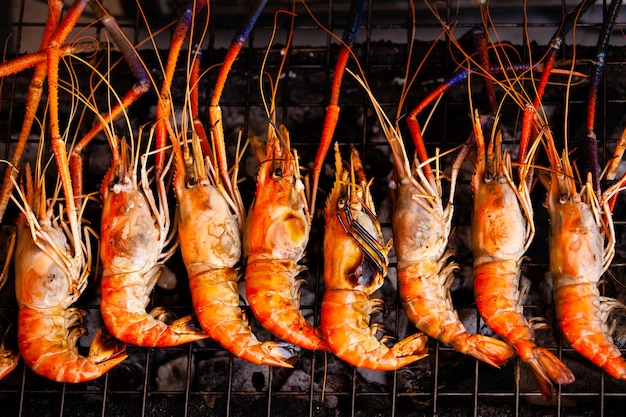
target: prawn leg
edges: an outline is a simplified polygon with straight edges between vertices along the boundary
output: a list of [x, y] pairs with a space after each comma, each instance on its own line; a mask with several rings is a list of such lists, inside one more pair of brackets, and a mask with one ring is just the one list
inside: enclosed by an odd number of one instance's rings
[[169, 120], [171, 113], [171, 85], [173, 80], [177, 62], [186, 37], [197, 13], [208, 5], [206, 0], [191, 1], [178, 20], [173, 32], [171, 43], [168, 55], [168, 59], [164, 70], [163, 81], [160, 92], [156, 114], [156, 127], [155, 131], [157, 152], [155, 158], [155, 175], [159, 176], [162, 173], [165, 161], [165, 153], [162, 149], [166, 146], [168, 135]]
[[0, 380], [1, 380], [14, 370], [17, 366], [19, 362], [20, 354], [15, 338], [15, 327], [13, 322], [5, 327], [0, 324]]
[[[13, 322], [5, 326], [0, 322], [0, 381], [16, 368], [18, 364], [20, 356], [19, 350], [16, 341], [16, 331]], [[10, 262], [12, 258], [15, 247], [16, 237], [16, 232], [13, 231], [7, 243], [7, 251], [4, 264], [0, 273], [0, 291], [7, 281]]]
[[582, 0], [577, 7], [564, 15], [563, 20], [556, 32], [551, 39], [549, 50], [543, 66], [543, 71], [536, 89], [536, 95], [532, 105], [525, 106], [522, 118], [520, 140], [517, 162], [521, 164], [526, 160], [526, 153], [530, 145], [530, 139], [533, 122], [532, 121], [536, 112], [539, 107], [555, 62], [557, 55], [560, 50], [565, 37], [583, 14], [594, 4], [596, 0]]
[[[24, 118], [15, 149], [11, 158], [11, 163], [6, 169], [0, 191], [0, 221], [2, 221], [7, 205], [13, 191], [13, 187], [18, 173], [18, 169], [36, 114], [42, 95], [44, 82], [47, 72], [47, 65], [43, 55], [41, 61], [36, 64], [30, 84], [26, 102]], [[48, 2], [48, 14], [45, 27], [40, 46], [41, 51], [48, 45], [49, 39], [55, 30], [61, 17], [61, 13], [64, 5], [62, 0]]]

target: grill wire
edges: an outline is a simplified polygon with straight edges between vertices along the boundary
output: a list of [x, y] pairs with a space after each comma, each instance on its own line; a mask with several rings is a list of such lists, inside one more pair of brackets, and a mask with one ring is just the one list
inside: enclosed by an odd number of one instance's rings
[[[620, 414], [626, 404], [626, 384], [613, 380], [578, 355], [561, 339], [555, 322], [547, 263], [548, 216], [541, 204], [546, 192], [538, 185], [533, 192], [537, 235], [524, 263], [522, 282], [527, 288], [524, 304], [526, 317], [546, 317], [547, 328], [537, 330], [538, 344], [552, 349], [576, 374], [576, 383], [558, 388], [552, 401], [540, 397], [528, 368], [514, 358], [498, 371], [431, 339], [427, 358], [394, 372], [370, 371], [353, 368], [324, 352], [305, 352], [292, 370], [255, 366], [231, 356], [215, 342], [205, 341], [173, 348], [150, 349], [127, 346], [129, 358], [98, 380], [74, 385], [54, 383], [36, 375], [22, 363], [0, 383], [0, 402], [3, 416], [306, 416], [607, 416]], [[321, 30], [298, 2], [270, 1], [230, 76], [222, 102], [230, 156], [234, 155], [238, 133], [263, 136], [268, 126], [259, 92], [259, 76], [276, 9], [296, 11], [294, 39], [279, 87], [277, 120], [287, 125], [303, 166], [312, 167], [339, 45]], [[408, 2], [369, 2], [354, 50], [376, 96], [390, 116], [394, 117], [404, 74], [412, 25]], [[393, 166], [387, 146], [367, 96], [351, 77], [346, 76], [342, 87], [340, 120], [335, 136], [345, 153], [350, 142], [360, 150], [370, 177], [374, 177], [374, 196], [386, 237], [391, 237], [390, 208], [387, 186]], [[523, 32], [527, 26], [534, 60], [542, 55], [564, 12], [573, 8], [578, 2], [528, 1], [528, 9], [537, 11], [523, 20], [522, 7], [512, 1], [490, 5], [500, 39], [511, 44], [522, 60], [528, 60]], [[626, 104], [623, 26], [618, 21], [606, 59], [605, 81], [601, 86], [596, 125], [602, 162], [609, 158], [626, 122], [623, 116]], [[468, 238], [472, 196], [469, 184], [472, 167], [465, 163], [455, 201], [454, 231], [451, 240], [460, 268], [452, 288], [453, 301], [469, 330], [490, 334], [476, 313], [471, 284], [471, 255]], [[451, 149], [465, 141], [470, 130], [468, 83], [453, 88], [436, 108], [424, 134], [429, 152]], [[587, 83], [580, 81], [567, 96], [562, 85], [551, 85], [544, 101], [559, 148], [562, 144], [565, 103], [570, 102], [567, 120], [568, 144], [582, 164]], [[12, 32], [5, 58], [37, 49], [45, 18], [46, 2], [10, 1], [0, 21], [0, 34]], [[243, 21], [250, 2], [241, 0], [229, 2], [212, 1], [209, 39], [204, 48], [203, 69], [220, 63], [236, 27]], [[1, 158], [9, 159], [20, 127], [30, 70], [3, 79], [0, 114]], [[454, 72], [459, 54], [445, 37], [426, 61], [408, 97], [403, 114]], [[317, 324], [323, 291], [322, 256], [323, 219], [315, 220], [304, 264], [308, 267], [300, 308]], [[383, 322], [393, 335], [404, 337], [416, 330], [405, 320], [395, 286], [395, 259], [392, 255], [389, 277], [377, 295], [385, 300], [387, 312], [373, 318]], [[614, 212], [618, 251], [601, 287], [602, 294], [624, 300], [624, 202], [621, 196]], [[606, 4], [599, 1], [577, 28], [576, 70], [587, 74]], [[175, 255], [167, 264], [178, 278], [174, 289], [157, 288], [150, 306], [164, 305], [182, 316], [190, 312], [190, 298], [181, 257]], [[456, 26], [457, 36], [481, 22], [477, 6], [468, 0], [438, 5], [441, 15]], [[349, 1], [318, 0], [308, 2], [319, 21], [340, 35], [347, 20]], [[417, 33], [412, 65], [415, 69], [441, 27], [421, 2], [417, 6]], [[108, 163], [107, 143], [102, 136], [90, 148], [86, 161], [87, 191], [96, 192]], [[99, 324], [97, 271], [92, 284], [77, 305], [87, 311], [86, 324], [92, 335]], [[129, 38], [136, 43], [145, 37], [142, 19], [136, 10], [123, 10], [116, 16]], [[153, 121], [156, 96], [151, 92], [129, 111], [134, 128]], [[285, 13], [277, 19], [281, 26], [265, 71], [275, 77], [290, 21]], [[241, 164], [242, 194], [247, 205], [253, 199], [256, 164], [248, 151]], [[15, 320], [17, 309], [12, 280], [0, 292], [0, 320]], [[509, 130], [508, 143], [513, 148], [518, 109], [509, 104], [502, 109], [504, 128]], [[180, 3], [150, 14], [150, 23], [160, 28], [185, 6]], [[626, 346], [623, 312], [618, 311], [610, 317], [616, 324], [614, 336], [620, 349]], [[160, 70], [151, 45], [141, 48], [141, 55], [158, 83]], [[132, 84], [122, 62], [110, 77], [120, 92]], [[474, 104], [486, 112], [480, 80], [470, 82]], [[323, 195], [330, 190], [334, 176], [329, 156], [320, 186]], [[574, 51], [570, 34], [560, 54], [561, 66], [568, 67]], [[203, 97], [205, 107], [217, 73], [213, 68], [205, 78]], [[6, 234], [14, 223], [17, 213], [13, 207], [2, 222]], [[170, 31], [158, 37], [159, 54], [165, 57]], [[34, 161], [39, 133], [33, 135], [26, 159]], [[272, 336], [257, 325], [249, 312], [258, 339], [269, 340]], [[184, 85], [173, 85], [173, 102], [181, 103]], [[41, 21], [33, 21], [35, 8], [43, 10]], [[83, 337], [79, 348], [86, 351], [91, 340]], [[441, 158], [441, 168], [449, 167], [451, 157]], [[155, 10], [156, 2], [142, 2], [146, 9]], [[93, 18], [88, 10], [83, 20], [87, 25]], [[462, 40], [462, 45], [471, 53], [472, 43]], [[103, 39], [103, 32], [96, 26], [95, 35]], [[565, 77], [553, 76], [554, 81], [566, 81]], [[117, 3], [105, 1], [109, 9]]]

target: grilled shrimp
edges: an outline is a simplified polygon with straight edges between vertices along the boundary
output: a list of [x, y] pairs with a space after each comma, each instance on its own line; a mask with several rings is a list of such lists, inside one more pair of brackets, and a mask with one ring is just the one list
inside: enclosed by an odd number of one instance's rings
[[163, 182], [161, 177], [156, 180], [159, 199], [159, 209], [148, 183], [145, 155], [142, 159], [141, 178], [141, 189], [138, 183], [135, 161], [129, 159], [127, 148], [120, 151], [114, 150], [112, 164], [105, 177], [101, 189], [103, 204], [102, 213], [100, 254], [103, 271], [101, 282], [102, 298], [100, 307], [104, 322], [111, 333], [120, 340], [140, 346], [172, 346], [204, 339], [207, 335], [195, 327], [192, 316], [183, 317], [168, 324], [171, 314], [160, 306], [148, 313], [146, 307], [150, 300], [150, 295], [158, 279], [163, 263], [171, 254], [172, 250], [166, 250], [170, 240], [169, 231], [169, 218]]
[[239, 275], [235, 267], [241, 259], [241, 232], [244, 215], [237, 202], [240, 198], [235, 180], [232, 188], [237, 195], [230, 195], [221, 182], [216, 170], [206, 169], [199, 147], [198, 137], [194, 135], [192, 141], [195, 157], [184, 161], [178, 156], [174, 187], [178, 202], [178, 233], [182, 256], [188, 272], [194, 310], [203, 329], [209, 336], [235, 355], [253, 363], [277, 366], [291, 367], [290, 363], [299, 356], [299, 348], [285, 342], [259, 341], [253, 333], [239, 304], [239, 295], [237, 283]]
[[622, 305], [616, 300], [600, 296], [598, 284], [602, 275], [610, 264], [614, 254], [615, 234], [607, 200], [618, 190], [613, 188], [606, 191], [602, 197], [595, 194], [590, 176], [580, 192], [577, 192], [571, 165], [566, 150], [560, 160], [554, 145], [550, 132], [546, 130], [547, 151], [551, 166], [551, 171], [546, 203], [551, 223], [551, 233], [549, 238], [550, 268], [554, 284], [554, 300], [557, 319], [564, 337], [575, 350], [614, 377], [621, 380], [626, 380], [626, 361], [613, 342], [607, 322], [608, 315], [615, 308]]
[[501, 153], [501, 137], [499, 132], [485, 152], [485, 142], [478, 113], [474, 119], [474, 131], [478, 153], [472, 181], [474, 196], [474, 210], [472, 218], [472, 250], [474, 257], [474, 290], [478, 311], [489, 327], [511, 345], [521, 360], [530, 366], [542, 394], [547, 397], [552, 396], [553, 387], [551, 381], [560, 384], [568, 384], [574, 381], [574, 375], [558, 358], [545, 348], [539, 347], [535, 344], [534, 332], [524, 315], [520, 301], [519, 280], [522, 258], [534, 235], [534, 228], [530, 196], [526, 184], [526, 171], [522, 170], [519, 188], [513, 184], [510, 157], [507, 152]]
[[19, 308], [18, 319], [18, 345], [25, 363], [38, 374], [56, 381], [76, 383], [98, 378], [126, 358], [125, 349], [101, 328], [95, 335], [87, 356], [80, 355], [76, 345], [79, 338], [87, 334], [87, 330], [79, 326], [84, 315], [80, 309], [70, 307], [80, 296], [87, 285], [89, 257], [88, 242], [79, 248], [71, 247], [68, 228], [61, 224], [58, 217], [53, 217], [53, 206], [46, 207], [46, 199], [42, 181], [38, 181], [34, 186], [28, 165], [26, 171], [26, 191], [21, 191], [24, 202], [17, 224], [17, 244], [15, 256], [16, 295]]
[[294, 279], [305, 267], [297, 264], [303, 257], [309, 236], [310, 226], [308, 209], [296, 151], [290, 149], [289, 133], [282, 124], [277, 132], [274, 124], [270, 122], [266, 150], [266, 159], [262, 162], [258, 173], [255, 200], [250, 210], [244, 232], [244, 253], [247, 258], [247, 265], [245, 275], [247, 299], [254, 314], [263, 326], [281, 339], [309, 350], [328, 349], [319, 329], [313, 326], [303, 315], [299, 308], [299, 288], [306, 281]]
[[414, 334], [396, 343], [390, 348], [376, 337], [377, 325], [370, 325], [370, 315], [384, 308], [382, 299], [371, 299], [370, 295], [383, 285], [388, 266], [388, 253], [392, 245], [391, 239], [384, 245], [380, 224], [377, 219], [362, 165], [357, 151], [353, 147], [351, 154], [350, 169], [345, 168], [336, 142], [335, 147], [336, 178], [334, 187], [326, 202], [326, 225], [324, 241], [324, 278], [326, 287], [322, 302], [321, 325], [324, 337], [335, 355], [354, 366], [382, 370], [394, 370], [425, 357], [427, 337], [420, 333]]

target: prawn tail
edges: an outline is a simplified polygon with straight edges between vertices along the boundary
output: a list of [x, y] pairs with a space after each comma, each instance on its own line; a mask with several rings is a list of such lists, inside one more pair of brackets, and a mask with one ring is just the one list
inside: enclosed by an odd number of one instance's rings
[[67, 349], [61, 349], [59, 350], [51, 350], [44, 356], [34, 362], [27, 362], [28, 366], [36, 373], [58, 382], [67, 383], [78, 383], [93, 380], [100, 377], [126, 359], [127, 355], [123, 353], [113, 358], [108, 359], [102, 362], [96, 362], [92, 357], [82, 357], [71, 350]]
[[602, 366], [603, 370], [613, 377], [620, 380], [626, 381], [626, 361], [623, 357], [619, 356], [620, 357], [615, 357], [610, 359], [606, 361], [604, 365]]
[[220, 344], [234, 355], [255, 364], [259, 364], [291, 368], [293, 363], [300, 357], [300, 348], [286, 342], [278, 341], [260, 342], [253, 333], [245, 313], [239, 305], [239, 295], [237, 283], [237, 272], [232, 268], [222, 268], [197, 271], [189, 267], [189, 281], [192, 297], [193, 306], [200, 324], [209, 337]]
[[392, 346], [390, 350], [397, 359], [401, 362], [406, 362], [408, 364], [428, 356], [427, 342], [428, 338], [426, 334], [422, 333], [416, 333], [399, 341]]
[[380, 347], [369, 352], [362, 356], [362, 363], [357, 366], [375, 370], [395, 370], [401, 368], [428, 356], [427, 342], [429, 338], [423, 333], [415, 333], [399, 341], [387, 349], [381, 340]]
[[292, 368], [294, 363], [301, 355], [301, 349], [298, 347], [287, 342], [269, 341], [259, 344], [260, 356], [262, 355], [262, 364], [267, 365], [281, 367]]
[[378, 339], [375, 334], [383, 328], [378, 324], [370, 324], [369, 316], [382, 302], [378, 299], [370, 299], [368, 295], [359, 291], [345, 290], [326, 290], [322, 303], [322, 321], [321, 325], [326, 340], [336, 356], [354, 366], [374, 370], [395, 370], [419, 360], [428, 355], [427, 346], [428, 336], [422, 333], [415, 333], [395, 343], [392, 347], [388, 347], [385, 343], [389, 338]]
[[573, 374], [566, 365], [547, 349], [540, 347], [533, 347], [532, 354], [525, 362], [530, 366], [539, 387], [541, 394], [547, 398], [551, 398], [554, 388], [552, 382], [563, 385], [572, 383], [575, 379]]
[[169, 347], [204, 339], [208, 337], [196, 323], [195, 317], [190, 315], [177, 319], [174, 314], [162, 307], [155, 308], [148, 313], [143, 304], [145, 289], [142, 283], [133, 283], [131, 279], [125, 279], [129, 274], [109, 274], [105, 272], [101, 279], [102, 296], [100, 306], [103, 322], [111, 334], [116, 338], [124, 342], [138, 346], [157, 347]]
[[[99, 330], [92, 341], [88, 356], [83, 356], [78, 352], [77, 343], [80, 337], [87, 335], [87, 330], [79, 326], [74, 327], [70, 330], [64, 327], [66, 317], [59, 314], [53, 315], [23, 306], [18, 314], [18, 321], [22, 327], [18, 327], [17, 339], [18, 345], [25, 363], [37, 374], [57, 382], [68, 383], [76, 383], [89, 381], [100, 377], [126, 359], [125, 345], [114, 339], [105, 331]], [[68, 315], [79, 314], [77, 310]]]
[[296, 280], [295, 276], [299, 272], [298, 267], [291, 261], [277, 261], [273, 262], [261, 261], [248, 262], [246, 273], [246, 297], [254, 314], [262, 326], [281, 339], [309, 350], [328, 350], [329, 348], [326, 342], [323, 338], [321, 330], [307, 320], [300, 309], [299, 302], [300, 297], [299, 290], [300, 286], [304, 281]]
[[515, 351], [510, 345], [505, 342], [495, 338], [479, 334], [474, 334], [469, 336], [467, 343], [467, 351], [466, 353], [486, 363], [498, 368], [504, 364], [514, 355]]
[[111, 368], [123, 360], [127, 357], [125, 348], [125, 344], [115, 338], [104, 328], [100, 328], [95, 335], [89, 350], [89, 358], [96, 363], [102, 363], [107, 362], [111, 364]]
[[134, 313], [116, 314], [115, 317], [106, 310], [103, 315], [104, 323], [114, 336], [119, 339], [137, 346], [158, 347], [169, 347], [197, 341], [207, 338], [206, 334], [198, 329], [193, 316], [189, 315], [172, 321], [168, 318], [172, 314], [158, 307], [149, 313]]

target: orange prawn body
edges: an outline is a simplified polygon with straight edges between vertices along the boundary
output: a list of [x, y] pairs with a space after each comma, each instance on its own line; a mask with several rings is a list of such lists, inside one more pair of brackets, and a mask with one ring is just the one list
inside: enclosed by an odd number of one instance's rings
[[[142, 190], [138, 185], [134, 166], [126, 161], [125, 152], [122, 157], [114, 161], [103, 181], [102, 196], [103, 201], [101, 231], [101, 247], [100, 254], [103, 271], [101, 282], [102, 296], [100, 308], [105, 325], [114, 336], [125, 342], [140, 346], [173, 346], [206, 338], [207, 334], [194, 328], [191, 316], [187, 316], [167, 324], [159, 318], [167, 315], [164, 309], [158, 308], [149, 313], [145, 310], [162, 268], [162, 253], [167, 243], [169, 222], [164, 214], [157, 212], [156, 206], [147, 183], [145, 166], [142, 170]], [[160, 200], [161, 208], [167, 202]]]
[[[551, 225], [551, 232], [549, 240], [550, 254], [550, 268], [554, 284], [554, 300], [557, 319], [564, 337], [575, 350], [615, 378], [626, 381], [626, 361], [612, 340], [607, 322], [608, 313], [619, 304], [614, 300], [600, 296], [598, 284], [602, 275], [609, 265], [613, 256], [614, 234], [610, 211], [607, 204], [602, 204], [591, 190], [590, 180], [585, 187], [588, 193], [578, 193], [572, 175], [572, 169], [565, 151], [561, 163], [557, 159], [556, 151], [551, 150], [552, 173], [546, 203], [550, 215]], [[605, 247], [605, 230], [607, 230], [608, 243]]]
[[78, 383], [98, 378], [126, 358], [125, 348], [101, 330], [95, 335], [88, 356], [81, 355], [77, 348], [77, 339], [87, 334], [87, 330], [79, 326], [85, 313], [70, 306], [79, 298], [87, 284], [88, 273], [81, 247], [73, 256], [65, 228], [51, 218], [52, 211], [37, 215], [30, 209], [44, 203], [45, 198], [38, 189], [32, 194], [32, 185], [25, 206], [26, 213], [21, 214], [17, 223], [17, 242], [15, 258], [16, 294], [19, 307], [17, 341], [22, 357], [27, 365], [38, 374], [58, 382]]
[[531, 367], [542, 394], [547, 397], [552, 396], [552, 383], [567, 384], [574, 381], [573, 373], [550, 351], [535, 344], [534, 333], [523, 313], [523, 306], [519, 303], [520, 295], [519, 287], [520, 267], [523, 256], [534, 235], [530, 198], [523, 175], [518, 189], [513, 185], [510, 159], [507, 153], [501, 154], [499, 133], [494, 147], [492, 142], [486, 152], [479, 118], [477, 114], [474, 120], [474, 131], [479, 152], [472, 181], [474, 196], [474, 210], [472, 218], [472, 250], [474, 257], [474, 287], [475, 299], [479, 313], [488, 326], [514, 348], [520, 359]]
[[[204, 173], [203, 160], [187, 163], [193, 166], [189, 169], [181, 169], [185, 166], [177, 160], [178, 168], [175, 177], [175, 190], [178, 202], [178, 233], [182, 256], [188, 272], [194, 310], [203, 329], [209, 336], [235, 355], [256, 364], [291, 367], [291, 362], [298, 357], [299, 349], [287, 343], [270, 341], [260, 342], [253, 333], [239, 304], [238, 278], [239, 274], [235, 268], [241, 258], [241, 232], [244, 213], [238, 213], [234, 207], [240, 207], [232, 201], [240, 196], [230, 196], [222, 185], [210, 180]], [[185, 179], [185, 172], [200, 172], [193, 180]], [[239, 193], [235, 185], [235, 192]]]
[[296, 276], [306, 268], [297, 263], [302, 259], [309, 238], [310, 228], [306, 198], [295, 151], [289, 150], [289, 133], [282, 125], [278, 133], [271, 124], [268, 135], [266, 160], [262, 162], [258, 173], [255, 200], [248, 216], [244, 233], [244, 252], [247, 259], [247, 265], [245, 275], [247, 299], [254, 314], [262, 326], [283, 340], [309, 350], [327, 349], [327, 343], [323, 340], [320, 329], [313, 326], [303, 315], [299, 308], [299, 288], [304, 281], [296, 280]]
[[[326, 203], [326, 225], [324, 241], [324, 278], [326, 287], [322, 302], [321, 325], [324, 336], [334, 354], [354, 366], [380, 370], [394, 370], [425, 357], [427, 337], [420, 333], [412, 335], [396, 343], [390, 348], [376, 338], [377, 325], [370, 325], [370, 315], [384, 308], [382, 300], [369, 297], [382, 286], [387, 273], [388, 255], [392, 242], [384, 244], [380, 224], [375, 216], [373, 204], [358, 153], [353, 148], [351, 159], [352, 171], [344, 168], [337, 143], [335, 144], [336, 178], [335, 185]], [[359, 172], [359, 185], [354, 177], [355, 170]]]

